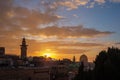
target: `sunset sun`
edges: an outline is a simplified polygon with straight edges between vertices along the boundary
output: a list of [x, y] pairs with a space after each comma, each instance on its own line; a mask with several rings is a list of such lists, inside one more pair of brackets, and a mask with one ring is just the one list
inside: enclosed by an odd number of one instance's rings
[[48, 57], [52, 57], [51, 53], [44, 53], [43, 56]]
[[43, 56], [48, 57], [55, 58], [55, 54], [54, 51], [53, 51], [50, 49], [45, 49], [42, 53]]

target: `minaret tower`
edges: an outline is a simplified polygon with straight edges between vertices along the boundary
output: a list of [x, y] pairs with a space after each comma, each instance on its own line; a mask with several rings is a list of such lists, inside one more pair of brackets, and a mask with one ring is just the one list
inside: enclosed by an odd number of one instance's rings
[[73, 63], [77, 62], [76, 61], [76, 59], [74, 55], [73, 57]]
[[21, 49], [21, 59], [26, 59], [27, 57], [27, 46], [29, 45], [26, 45], [26, 41], [24, 37], [22, 40], [22, 45], [20, 45]]

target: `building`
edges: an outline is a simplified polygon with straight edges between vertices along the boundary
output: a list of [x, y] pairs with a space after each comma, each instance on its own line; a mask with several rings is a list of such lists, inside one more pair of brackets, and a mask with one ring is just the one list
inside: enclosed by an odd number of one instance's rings
[[80, 62], [87, 63], [88, 61], [88, 59], [86, 55], [84, 54], [80, 56]]
[[50, 80], [68, 80], [68, 76], [66, 75], [68, 75], [67, 66], [63, 64], [58, 64], [60, 65], [54, 65], [51, 67], [50, 76]]
[[74, 55], [73, 57], [73, 63], [77, 62], [76, 61], [76, 59]]
[[29, 45], [26, 45], [26, 41], [24, 37], [22, 40], [22, 44], [20, 45], [21, 49], [21, 59], [26, 59], [27, 57], [27, 46]]
[[0, 47], [0, 56], [6, 55], [5, 54], [5, 48], [4, 47]]
[[1, 75], [0, 80], [50, 80], [50, 68], [48, 67], [34, 68], [24, 67], [26, 68], [19, 68], [13, 69], [15, 68], [11, 69], [6, 69], [8, 70], [4, 69], [0, 69], [0, 77]]
[[88, 62], [88, 57], [84, 54], [80, 56], [80, 66], [82, 62], [84, 66], [84, 71], [93, 70], [95, 66], [95, 64], [91, 62]]

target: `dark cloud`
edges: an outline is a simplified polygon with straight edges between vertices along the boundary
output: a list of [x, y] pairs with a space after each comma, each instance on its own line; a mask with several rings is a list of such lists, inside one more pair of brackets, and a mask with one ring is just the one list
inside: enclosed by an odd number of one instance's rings
[[114, 43], [116, 44], [120, 44], [120, 42], [116, 42], [118, 43]]
[[86, 28], [80, 25], [81, 26], [69, 26], [61, 27], [53, 26], [39, 29], [38, 32], [39, 34], [50, 37], [51, 36], [55, 36], [61, 38], [66, 38], [70, 37], [73, 38], [71, 37], [75, 38], [79, 38], [83, 37], [88, 38], [102, 36], [113, 34], [113, 32], [107, 31], [101, 31], [94, 29], [90, 28]]

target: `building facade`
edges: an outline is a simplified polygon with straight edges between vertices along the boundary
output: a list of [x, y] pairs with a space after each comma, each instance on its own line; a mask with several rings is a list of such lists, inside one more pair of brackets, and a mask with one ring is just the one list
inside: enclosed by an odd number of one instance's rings
[[0, 47], [0, 56], [6, 55], [5, 54], [5, 47]]
[[22, 44], [20, 45], [21, 49], [21, 59], [26, 59], [27, 57], [27, 47], [28, 45], [26, 43], [26, 39], [24, 37], [22, 40]]

